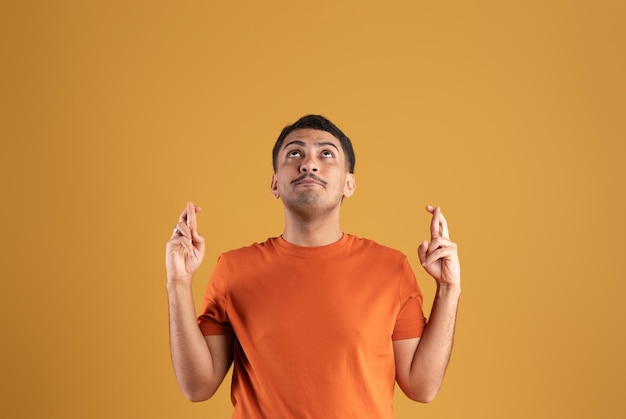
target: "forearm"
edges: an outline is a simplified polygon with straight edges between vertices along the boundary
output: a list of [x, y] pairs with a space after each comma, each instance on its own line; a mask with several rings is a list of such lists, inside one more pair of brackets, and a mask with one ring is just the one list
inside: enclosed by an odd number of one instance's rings
[[422, 400], [428, 401], [432, 400], [440, 388], [450, 359], [454, 338], [457, 311], [460, 295], [460, 286], [450, 286], [440, 285], [437, 290], [430, 317], [416, 350], [411, 366], [410, 374], [411, 388], [418, 393], [416, 397]]
[[218, 387], [220, 380], [214, 385], [214, 370], [210, 350], [197, 324], [195, 309], [191, 287], [191, 284], [174, 284], [168, 283], [169, 318], [170, 332], [170, 346], [173, 365], [178, 383], [184, 395], [190, 400], [195, 401], [204, 400], [210, 397]]

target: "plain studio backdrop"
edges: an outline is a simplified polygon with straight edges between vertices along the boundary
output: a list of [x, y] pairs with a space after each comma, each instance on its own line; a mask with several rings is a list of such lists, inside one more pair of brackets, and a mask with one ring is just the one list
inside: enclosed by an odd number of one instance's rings
[[357, 154], [357, 192], [343, 203], [343, 229], [406, 252], [425, 293], [428, 313], [435, 284], [420, 268], [415, 249], [429, 234], [425, 204], [442, 205], [460, 249], [464, 283], [454, 352], [445, 383], [437, 399], [427, 406], [409, 401], [397, 390], [394, 407], [398, 418], [620, 418], [625, 416], [624, 269], [624, 217], [626, 73], [626, 4], [622, 1], [284, 2], [4, 1], [0, 7], [0, 159], [3, 225], [0, 322], [2, 332], [0, 416], [7, 418], [228, 418], [230, 374], [214, 399], [197, 405], [187, 402], [177, 388], [169, 357], [164, 246], [188, 198], [203, 206], [198, 225], [208, 244], [205, 262], [195, 278], [194, 291], [198, 304], [219, 253], [282, 233], [282, 205], [270, 196], [271, 148], [282, 127], [307, 113], [322, 113], [338, 124], [353, 140]]

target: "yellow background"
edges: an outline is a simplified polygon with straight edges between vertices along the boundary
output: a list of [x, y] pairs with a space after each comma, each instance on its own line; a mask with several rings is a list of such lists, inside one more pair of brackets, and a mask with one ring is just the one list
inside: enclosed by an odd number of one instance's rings
[[219, 252], [281, 234], [282, 206], [270, 196], [271, 148], [281, 128], [306, 113], [322, 113], [338, 124], [352, 139], [357, 151], [357, 193], [343, 205], [343, 229], [402, 250], [411, 258], [430, 308], [434, 284], [419, 268], [414, 248], [428, 235], [427, 202], [443, 206], [461, 253], [464, 287], [454, 354], [442, 391], [431, 405], [416, 404], [397, 393], [397, 418], [624, 418], [625, 361], [624, 320], [624, 184], [626, 3], [620, 1], [330, 2], [3, 1], [0, 7], [0, 109], [2, 221], [0, 330], [2, 334], [0, 416], [8, 418], [189, 418], [230, 417], [228, 381], [212, 401], [192, 405], [178, 392], [169, 359], [163, 247], [187, 198], [201, 204], [200, 227], [208, 242], [207, 257], [194, 283], [198, 303]]

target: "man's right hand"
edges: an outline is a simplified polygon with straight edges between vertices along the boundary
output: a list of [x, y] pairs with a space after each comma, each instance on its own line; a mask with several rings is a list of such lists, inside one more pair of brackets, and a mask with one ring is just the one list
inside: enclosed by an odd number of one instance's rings
[[169, 283], [190, 283], [194, 272], [196, 271], [201, 264], [205, 254], [205, 242], [203, 237], [198, 233], [196, 215], [201, 209], [189, 201], [186, 208], [182, 213], [171, 237], [166, 246], [166, 262], [167, 278]]

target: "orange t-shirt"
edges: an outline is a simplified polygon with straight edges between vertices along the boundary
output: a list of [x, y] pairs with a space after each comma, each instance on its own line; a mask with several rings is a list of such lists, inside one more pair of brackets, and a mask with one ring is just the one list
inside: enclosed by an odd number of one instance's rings
[[422, 295], [406, 256], [397, 251], [368, 240], [345, 234], [338, 242], [322, 247], [303, 247], [292, 245], [279, 237], [221, 254], [207, 289], [203, 309], [198, 321], [204, 335], [235, 333], [234, 367], [231, 393], [235, 418], [393, 418], [392, 403], [395, 379], [395, 367], [392, 340], [420, 337], [425, 324], [422, 308]]

